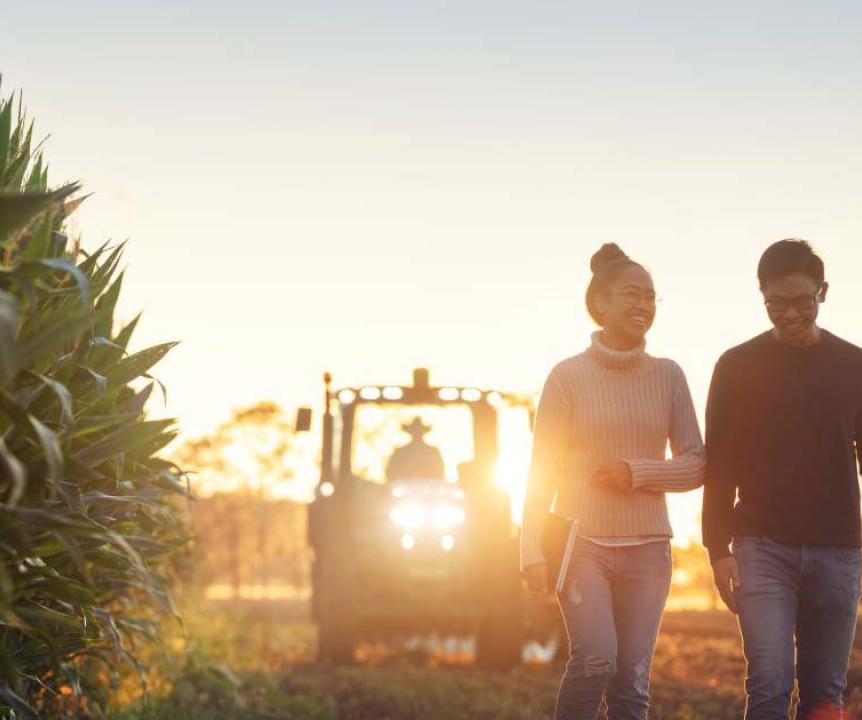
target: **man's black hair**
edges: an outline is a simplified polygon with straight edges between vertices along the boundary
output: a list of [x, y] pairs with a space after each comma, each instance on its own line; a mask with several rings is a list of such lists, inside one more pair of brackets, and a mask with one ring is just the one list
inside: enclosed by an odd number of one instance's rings
[[762, 291], [769, 282], [799, 273], [807, 275], [817, 283], [818, 287], [823, 284], [825, 276], [824, 265], [823, 261], [814, 251], [807, 241], [799, 239], [785, 239], [770, 245], [763, 254], [760, 260], [757, 272], [760, 287]]

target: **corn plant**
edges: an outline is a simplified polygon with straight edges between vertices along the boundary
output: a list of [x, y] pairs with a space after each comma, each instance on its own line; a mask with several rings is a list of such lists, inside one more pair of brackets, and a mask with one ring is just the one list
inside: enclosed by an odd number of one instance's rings
[[0, 718], [37, 718], [59, 714], [85, 717], [103, 712], [111, 682], [124, 662], [140, 668], [135, 649], [158, 638], [159, 608], [176, 614], [166, 586], [170, 558], [184, 542], [178, 499], [187, 492], [182, 471], [156, 454], [175, 436], [173, 420], [148, 420], [144, 408], [156, 382], [148, 372], [174, 345], [168, 343], [131, 353], [127, 349], [139, 318], [115, 328], [114, 315], [122, 285], [121, 246], [104, 245], [87, 254], [64, 234], [66, 219], [83, 199], [75, 182], [50, 189], [43, 154], [17, 98], [0, 99], [0, 637]]

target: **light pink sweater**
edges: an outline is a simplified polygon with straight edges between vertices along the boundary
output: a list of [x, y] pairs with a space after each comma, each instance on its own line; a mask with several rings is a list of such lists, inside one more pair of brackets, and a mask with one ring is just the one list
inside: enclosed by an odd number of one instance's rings
[[[555, 498], [554, 511], [580, 521], [580, 535], [599, 537], [672, 536], [664, 492], [683, 492], [702, 485], [705, 465], [703, 442], [684, 372], [673, 360], [652, 357], [640, 347], [630, 351], [614, 351], [603, 344], [597, 331], [588, 350], [556, 364], [546, 381], [536, 414], [531, 467], [529, 472], [521, 535], [521, 567], [543, 561], [540, 549], [542, 523]], [[596, 469], [622, 459], [632, 470], [633, 490], [622, 492], [592, 485], [591, 478]], [[673, 459], [665, 460], [669, 440]]]

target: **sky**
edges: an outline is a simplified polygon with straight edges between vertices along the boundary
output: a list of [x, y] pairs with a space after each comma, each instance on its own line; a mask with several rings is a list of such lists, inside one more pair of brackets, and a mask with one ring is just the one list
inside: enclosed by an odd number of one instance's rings
[[[590, 255], [610, 239], [651, 269], [662, 303], [647, 345], [650, 352], [681, 362], [701, 414], [713, 365], [720, 352], [767, 327], [754, 275], [759, 254], [773, 241], [792, 236], [809, 239], [824, 258], [832, 288], [821, 315], [824, 326], [860, 345], [862, 137], [862, 5], [855, 2], [607, 2], [243, 2], [0, 2], [0, 63], [4, 95], [18, 88], [46, 143], [53, 183], [76, 178], [92, 193], [74, 221], [87, 247], [128, 238], [122, 317], [144, 312], [136, 343], [182, 342], [157, 369], [169, 392], [166, 412], [179, 418], [185, 436], [199, 435], [228, 417], [232, 408], [270, 397], [288, 407], [319, 404], [321, 373], [330, 370], [337, 384], [408, 383], [413, 366], [430, 366], [432, 381], [537, 392], [554, 363], [585, 348], [593, 328], [582, 305]], [[697, 492], [673, 502], [673, 522], [693, 533]]]

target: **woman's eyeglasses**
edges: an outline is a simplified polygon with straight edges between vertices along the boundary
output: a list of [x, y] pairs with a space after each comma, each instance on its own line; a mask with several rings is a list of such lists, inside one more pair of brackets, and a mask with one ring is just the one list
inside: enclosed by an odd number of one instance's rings
[[627, 307], [635, 307], [642, 301], [649, 306], [654, 306], [661, 301], [654, 291], [646, 291], [644, 292], [633, 289], [622, 291], [614, 293], [623, 300]]

